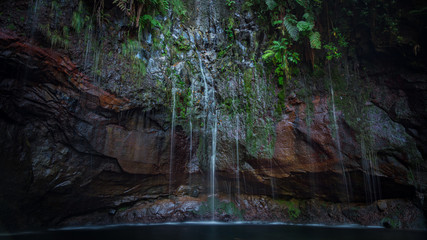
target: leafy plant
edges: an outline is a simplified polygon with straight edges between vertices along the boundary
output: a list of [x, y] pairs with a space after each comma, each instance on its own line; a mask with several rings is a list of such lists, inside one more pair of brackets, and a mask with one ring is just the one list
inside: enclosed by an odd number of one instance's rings
[[284, 79], [290, 79], [290, 71], [289, 62], [297, 64], [299, 60], [299, 54], [290, 50], [290, 42], [285, 38], [283, 38], [279, 41], [273, 41], [273, 43], [268, 50], [266, 50], [262, 56], [262, 59], [268, 61], [272, 61], [275, 66], [276, 66], [275, 73], [278, 77], [279, 86], [284, 86]]
[[88, 16], [86, 19], [84, 12], [84, 8], [82, 0], [81, 2], [80, 0], [77, 11], [75, 11], [73, 12], [72, 21], [72, 26], [77, 33], [80, 33], [83, 28], [84, 28], [85, 24], [88, 19]]
[[340, 59], [342, 55], [342, 49], [346, 48], [348, 45], [348, 43], [345, 38], [343, 34], [340, 33], [339, 29], [335, 28], [334, 27], [332, 34], [332, 41], [327, 44], [323, 46], [326, 51], [326, 58], [327, 60]]
[[55, 29], [51, 29], [50, 23], [45, 25], [40, 24], [39, 27], [40, 31], [46, 36], [46, 38], [50, 40], [52, 48], [59, 45], [65, 48], [68, 48], [70, 44], [69, 35], [69, 30], [67, 26], [63, 26], [62, 31], [59, 31]]
[[152, 26], [156, 27], [160, 27], [160, 23], [154, 18], [158, 15], [164, 15], [170, 10], [172, 4], [172, 9], [174, 13], [182, 16], [186, 14], [186, 10], [181, 0], [170, 0], [172, 1], [164, 0], [114, 0], [113, 3], [122, 11], [128, 16], [131, 21], [131, 23], [134, 27], [138, 28], [142, 25], [143, 26], [148, 23]]
[[[282, 23], [291, 38], [295, 41], [297, 41], [299, 38], [299, 30], [297, 26], [297, 20], [295, 15], [291, 14], [287, 14], [283, 19], [283, 22], [282, 21], [278, 21], [278, 23]], [[284, 32], [283, 35], [285, 35]]]
[[234, 8], [235, 2], [234, 0], [226, 0], [226, 4], [229, 8], [231, 10]]

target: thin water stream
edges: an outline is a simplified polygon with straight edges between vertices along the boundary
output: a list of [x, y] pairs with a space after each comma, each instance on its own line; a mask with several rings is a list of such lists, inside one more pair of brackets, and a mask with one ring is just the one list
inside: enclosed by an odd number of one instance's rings
[[175, 142], [174, 140], [175, 132], [175, 128], [176, 108], [176, 90], [175, 81], [176, 81], [174, 77], [172, 77], [172, 103], [173, 101], [172, 107], [172, 111], [171, 130], [171, 146], [170, 153], [169, 172], [169, 196], [173, 195], [172, 194], [173, 180], [173, 168], [174, 162], [173, 164], [174, 155]]
[[345, 185], [346, 199], [348, 204], [350, 201], [350, 193], [345, 169], [343, 161], [343, 157], [341, 149], [341, 145], [339, 127], [337, 123], [336, 111], [335, 104], [335, 96], [332, 82], [331, 75], [330, 65], [328, 62], [329, 72], [330, 88], [332, 105], [333, 121], [334, 128], [336, 133], [335, 136], [338, 154], [339, 160], [340, 165], [342, 173], [344, 185]]
[[[208, 151], [210, 163], [210, 192], [212, 200], [211, 202], [212, 220], [216, 219], [215, 218], [215, 176], [216, 154], [217, 135], [218, 127], [218, 116], [219, 112], [216, 108], [215, 94], [214, 81], [212, 78], [207, 78], [201, 56], [197, 50], [197, 55], [199, 59], [199, 65], [201, 74], [203, 81], [204, 87], [204, 109], [205, 115], [204, 128], [204, 132], [205, 138], [208, 138], [209, 134], [211, 135], [211, 140], [210, 155]], [[210, 84], [207, 83], [210, 81]]]

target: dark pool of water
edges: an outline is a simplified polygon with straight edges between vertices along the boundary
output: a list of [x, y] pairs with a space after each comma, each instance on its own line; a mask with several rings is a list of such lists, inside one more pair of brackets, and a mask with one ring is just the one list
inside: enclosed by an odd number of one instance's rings
[[92, 240], [99, 239], [105, 240], [110, 239], [116, 239], [131, 240], [135, 239], [148, 240], [172, 239], [199, 240], [239, 240], [260, 239], [273, 240], [277, 239], [284, 240], [290, 239], [303, 240], [313, 239], [318, 240], [388, 240], [402, 239], [407, 240], [427, 240], [427, 231], [408, 231], [384, 229], [379, 228], [353, 227], [302, 226], [278, 224], [217, 224], [184, 223], [180, 224], [175, 224], [112, 226], [85, 228], [74, 228], [56, 229], [39, 232], [17, 233], [13, 234], [1, 233], [0, 239], [32, 239], [52, 239], [64, 240], [71, 239], [75, 240], [90, 239]]

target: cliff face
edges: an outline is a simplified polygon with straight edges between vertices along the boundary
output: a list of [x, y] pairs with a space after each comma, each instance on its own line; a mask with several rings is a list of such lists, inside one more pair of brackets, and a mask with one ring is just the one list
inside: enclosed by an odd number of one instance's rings
[[[272, 82], [275, 78], [261, 60], [261, 55], [270, 40], [268, 34], [260, 30], [253, 12], [245, 10], [239, 2], [234, 13], [221, 1], [185, 1], [196, 10], [189, 12], [187, 21], [172, 15], [162, 20], [163, 28], [144, 32], [136, 48], [129, 55], [123, 54], [129, 41], [121, 36], [127, 29], [114, 14], [121, 14], [110, 4], [111, 21], [120, 28], [110, 28], [111, 39], [94, 48], [95, 39], [82, 41], [78, 33], [70, 37], [73, 44], [67, 48], [46, 46], [46, 32], [39, 28], [18, 25], [14, 31], [1, 29], [0, 36], [0, 142], [0, 204], [0, 222], [7, 229], [24, 229], [33, 226], [53, 226], [74, 224], [182, 221], [215, 217], [225, 221], [238, 219], [253, 220], [306, 222], [380, 224], [406, 228], [423, 227], [424, 198], [427, 184], [426, 153], [426, 96], [427, 86], [425, 69], [397, 63], [390, 55], [374, 51], [374, 57], [361, 54], [343, 63], [330, 64], [328, 73], [307, 74], [312, 70], [302, 68], [284, 97], [285, 108], [278, 113], [276, 107], [281, 90]], [[43, 27], [51, 19], [49, 6], [41, 4], [37, 14], [28, 17]], [[1, 18], [29, 8], [28, 1], [1, 4], [11, 10]], [[78, 1], [70, 1], [62, 6], [63, 13], [58, 19], [68, 19], [77, 9]], [[128, 65], [144, 64], [145, 72], [141, 82], [133, 81], [140, 73]], [[234, 21], [232, 45], [228, 39], [230, 18]]]

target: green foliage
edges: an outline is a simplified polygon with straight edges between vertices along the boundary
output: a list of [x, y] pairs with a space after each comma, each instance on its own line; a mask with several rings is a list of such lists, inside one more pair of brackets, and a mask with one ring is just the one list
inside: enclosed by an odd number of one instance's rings
[[16, 26], [13, 24], [11, 23], [7, 25], [7, 29], [8, 29], [12, 31], [16, 30]]
[[66, 48], [68, 48], [70, 44], [69, 35], [69, 30], [67, 26], [63, 26], [62, 31], [59, 31], [55, 29], [52, 30], [50, 24], [45, 24], [47, 25], [40, 24], [39, 27], [40, 31], [50, 40], [52, 48], [56, 46], [60, 46]]
[[234, 18], [230, 17], [228, 20], [228, 22], [226, 30], [225, 30], [228, 40], [233, 40], [234, 36], [234, 29], [233, 31], [234, 25]]
[[297, 20], [295, 15], [291, 14], [287, 14], [284, 18], [283, 21], [283, 25], [291, 38], [295, 41], [298, 41], [299, 37], [299, 29], [297, 26]]
[[278, 5], [276, 2], [277, 1], [271, 0], [266, 0], [265, 2], [268, 8], [268, 10], [272, 10], [276, 8]]
[[338, 48], [335, 44], [331, 42], [323, 46], [326, 51], [326, 59], [329, 60], [337, 59], [341, 58], [342, 54], [343, 53], [339, 52]]
[[297, 200], [293, 199], [288, 201], [278, 199], [280, 200], [275, 200], [281, 205], [285, 205], [287, 209], [289, 217], [293, 220], [297, 219], [300, 216], [301, 212], [301, 211], [299, 207], [299, 203]]
[[122, 78], [132, 82], [136, 83], [140, 86], [142, 78], [146, 73], [146, 67], [144, 61], [137, 57], [138, 53], [142, 48], [141, 43], [135, 40], [129, 38], [127, 41], [122, 44], [121, 49], [121, 54], [120, 59], [125, 63], [123, 71]]
[[172, 10], [174, 14], [178, 15], [182, 18], [184, 18], [187, 12], [187, 11], [182, 0], [114, 0], [113, 3], [122, 11], [128, 16], [131, 21], [131, 24], [139, 28], [150, 27], [157, 27], [161, 28], [160, 21], [156, 20], [156, 16], [161, 15], [165, 15], [170, 10]]
[[402, 224], [401, 224], [400, 220], [395, 217], [391, 218], [390, 217], [386, 217], [382, 219], [381, 222], [382, 225], [388, 228], [397, 229], [401, 228]]
[[321, 39], [320, 39], [321, 37], [319, 32], [315, 32], [311, 31], [309, 34], [309, 37], [311, 48], [316, 49], [321, 49]]
[[162, 26], [160, 22], [152, 16], [148, 14], [144, 14], [140, 19], [140, 25], [143, 29], [143, 27], [148, 25], [149, 27], [153, 28], [155, 27], [162, 28]]
[[348, 47], [348, 43], [345, 38], [343, 34], [342, 35], [338, 28], [334, 28], [332, 34], [332, 41], [327, 44], [323, 46], [326, 51], [326, 58], [327, 60], [340, 59], [342, 55], [342, 50]]
[[225, 53], [226, 55], [228, 51], [233, 47], [233, 43], [230, 43], [226, 48], [221, 50], [218, 54], [218, 58], [221, 58], [225, 56]]
[[274, 66], [276, 66], [275, 73], [278, 78], [279, 87], [284, 85], [284, 76], [286, 79], [290, 79], [290, 73], [289, 62], [297, 64], [300, 59], [298, 53], [294, 52], [289, 49], [290, 43], [286, 38], [283, 38], [279, 41], [273, 41], [273, 43], [268, 50], [266, 50], [262, 56], [262, 59], [268, 62], [272, 61]]
[[285, 204], [286, 205], [288, 209], [288, 213], [290, 218], [295, 220], [296, 219], [300, 216], [301, 210], [299, 209], [298, 202], [296, 201], [286, 201]]
[[177, 46], [178, 50], [183, 51], [189, 51], [191, 49], [191, 45], [188, 39], [184, 38], [182, 35], [178, 38], [179, 39], [175, 41], [175, 45]]
[[81, 0], [79, 3], [78, 10], [73, 12], [72, 21], [72, 26], [74, 30], [78, 33], [80, 33], [83, 29], [85, 25], [85, 24], [89, 19], [89, 17], [85, 15], [83, 3]]
[[172, 9], [174, 13], [175, 14], [181, 17], [181, 18], [185, 18], [187, 13], [187, 10], [182, 0], [170, 0], [170, 5], [172, 5]]
[[189, 115], [192, 110], [192, 106], [193, 104], [191, 101], [191, 89], [187, 87], [186, 83], [185, 82], [179, 75], [174, 72], [173, 71], [172, 77], [174, 78], [176, 91], [176, 101], [177, 117], [181, 119], [182, 120], [187, 120], [187, 119]]
[[235, 2], [234, 0], [226, 0], [226, 4], [229, 8], [231, 10], [234, 8]]

